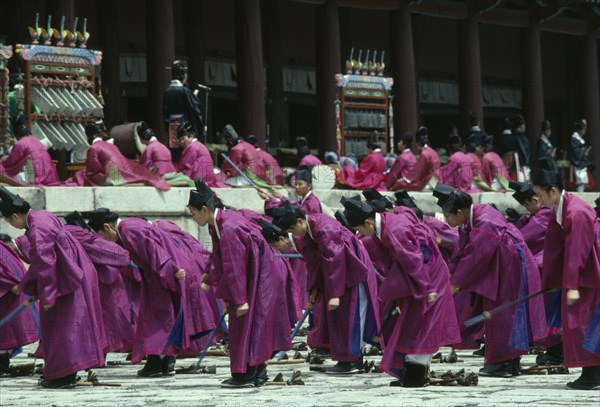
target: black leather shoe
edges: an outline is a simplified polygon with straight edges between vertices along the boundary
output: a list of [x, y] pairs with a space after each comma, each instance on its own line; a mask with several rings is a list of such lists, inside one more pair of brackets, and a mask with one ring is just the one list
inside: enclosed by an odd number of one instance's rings
[[263, 386], [268, 379], [267, 372], [267, 365], [263, 363], [256, 367], [255, 381], [254, 385], [256, 386], [254, 387], [259, 387]]
[[71, 389], [76, 387], [76, 372], [61, 378], [44, 380], [40, 384], [41, 386], [48, 389]]
[[137, 375], [141, 377], [162, 377], [162, 360], [159, 355], [148, 355], [145, 366], [140, 370], [138, 370]]
[[326, 369], [326, 374], [337, 375], [353, 374], [360, 373], [364, 373], [364, 366], [362, 359], [356, 362], [339, 362], [335, 365]]
[[559, 344], [548, 348], [546, 352], [536, 357], [536, 364], [540, 366], [553, 365], [562, 365], [564, 362], [564, 356], [562, 342]]
[[484, 365], [485, 366], [478, 371], [481, 376], [495, 377], [504, 378], [513, 377], [513, 359], [506, 361], [494, 364], [490, 364]]
[[480, 348], [480, 349], [473, 352], [472, 355], [475, 356], [483, 357], [485, 354], [485, 345]]
[[512, 376], [519, 376], [520, 374], [521, 367], [520, 362], [521, 357], [517, 357], [517, 358], [512, 359], [511, 364], [512, 372]]
[[167, 376], [171, 376], [176, 374], [175, 370], [176, 358], [173, 356], [164, 356], [162, 360], [162, 375]]
[[247, 372], [245, 373], [232, 373], [232, 377], [226, 380], [221, 383], [221, 387], [234, 388], [242, 388], [253, 387], [255, 386], [256, 372], [256, 367], [248, 367]]
[[9, 353], [5, 353], [0, 355], [0, 376], [2, 376], [6, 375], [10, 373], [10, 355]]
[[571, 389], [582, 390], [600, 390], [600, 366], [594, 366], [590, 367], [583, 367], [581, 376], [573, 382], [569, 382], [566, 386]]
[[415, 388], [424, 387], [429, 384], [429, 380], [427, 376], [427, 366], [413, 363], [407, 363], [406, 372], [404, 377], [402, 381], [402, 386], [409, 388]]

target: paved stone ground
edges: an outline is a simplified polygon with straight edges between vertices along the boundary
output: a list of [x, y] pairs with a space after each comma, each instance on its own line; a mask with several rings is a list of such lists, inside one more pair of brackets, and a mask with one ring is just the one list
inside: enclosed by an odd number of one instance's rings
[[[101, 382], [119, 383], [122, 387], [78, 387], [72, 390], [46, 390], [37, 386], [38, 375], [26, 377], [0, 379], [0, 406], [155, 406], [204, 406], [208, 407], [277, 406], [291, 407], [302, 406], [326, 407], [349, 406], [422, 406], [443, 407], [466, 406], [525, 406], [529, 407], [546, 406], [600, 406], [600, 391], [578, 391], [566, 389], [565, 384], [579, 376], [580, 369], [572, 369], [569, 375], [523, 375], [517, 378], [501, 379], [480, 377], [478, 386], [471, 387], [455, 386], [431, 386], [419, 389], [408, 389], [388, 386], [392, 378], [385, 374], [370, 373], [341, 377], [310, 371], [308, 364], [274, 365], [269, 366], [269, 378], [273, 379], [278, 372], [282, 372], [286, 380], [290, 378], [294, 370], [300, 370], [305, 386], [281, 386], [271, 385], [259, 388], [243, 389], [224, 389], [219, 386], [220, 382], [229, 377], [228, 357], [207, 357], [202, 365], [216, 365], [217, 374], [181, 374], [174, 377], [153, 379], [137, 379], [136, 372], [141, 366], [125, 365], [94, 369]], [[442, 373], [450, 369], [456, 371], [463, 368], [468, 372], [477, 372], [484, 360], [471, 355], [471, 351], [458, 351], [460, 362], [453, 364], [433, 364], [432, 370]], [[33, 352], [35, 346], [29, 345], [23, 353], [12, 360], [13, 364], [31, 363], [33, 359], [26, 356], [28, 352]], [[196, 359], [177, 360], [177, 368], [191, 366]], [[109, 354], [107, 361], [125, 360], [125, 354]], [[529, 355], [523, 358], [523, 365], [533, 365], [535, 356]], [[441, 348], [443, 354], [449, 354], [449, 348]], [[365, 359], [378, 361], [380, 357], [374, 356]], [[332, 361], [326, 361], [324, 366], [333, 365]], [[85, 373], [80, 371], [80, 376], [85, 377]]]

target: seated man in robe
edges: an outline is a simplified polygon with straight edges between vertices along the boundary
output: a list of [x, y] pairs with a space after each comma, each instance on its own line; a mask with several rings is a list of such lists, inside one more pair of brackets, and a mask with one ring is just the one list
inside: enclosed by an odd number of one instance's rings
[[361, 162], [357, 170], [350, 166], [344, 166], [338, 176], [338, 182], [351, 188], [362, 190], [368, 188], [374, 188], [380, 190], [385, 190], [385, 184], [386, 178], [384, 174], [386, 167], [385, 158], [381, 151], [377, 132], [373, 132], [370, 137], [368, 148], [369, 153]]
[[13, 127], [17, 141], [7, 156], [3, 157], [0, 166], [0, 172], [11, 178], [24, 183], [39, 186], [55, 186], [60, 185], [58, 174], [50, 156], [45, 147], [37, 138], [33, 136], [26, 124], [25, 118], [21, 113], [15, 120]]
[[165, 191], [171, 188], [163, 178], [136, 162], [126, 158], [115, 145], [103, 140], [99, 130], [94, 123], [86, 125], [86, 133], [90, 147], [87, 152], [86, 169], [78, 171], [71, 180], [67, 182], [68, 185], [77, 186], [121, 186], [132, 183], [142, 183], [148, 186], [153, 186], [158, 189]]
[[261, 149], [258, 143], [258, 139], [254, 135], [250, 135], [247, 139], [248, 143], [254, 146], [256, 150], [266, 169], [269, 183], [279, 185], [283, 185], [285, 182], [285, 178], [282, 170], [277, 160], [270, 154], [265, 150]]

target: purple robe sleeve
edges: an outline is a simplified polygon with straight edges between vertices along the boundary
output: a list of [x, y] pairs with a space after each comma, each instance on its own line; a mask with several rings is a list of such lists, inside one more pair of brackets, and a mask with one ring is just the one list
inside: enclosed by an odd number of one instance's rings
[[26, 146], [22, 142], [17, 142], [13, 147], [10, 153], [6, 159], [2, 163], [7, 174], [12, 177], [18, 174], [22, 169], [29, 155], [26, 150], [27, 150]]
[[242, 237], [243, 230], [235, 225], [229, 224], [222, 228], [221, 235], [219, 240], [222, 265], [222, 281], [220, 285], [225, 285], [228, 289], [228, 293], [230, 296], [229, 301], [236, 305], [240, 305], [247, 302], [247, 265], [249, 256], [248, 252], [249, 248], [247, 244]]
[[19, 283], [21, 278], [25, 275], [25, 269], [17, 256], [13, 253], [11, 248], [3, 242], [0, 242], [0, 297], [2, 297], [11, 291], [12, 288]]
[[565, 202], [566, 210], [564, 212], [564, 219], [563, 223], [565, 236], [565, 242], [562, 287], [566, 289], [578, 289], [581, 285], [582, 272], [588, 268], [587, 264], [593, 249], [595, 242], [595, 234], [594, 227], [597, 219], [592, 215], [593, 211], [581, 211], [570, 210], [568, 205], [574, 203], [570, 198], [569, 203]]
[[346, 267], [345, 246], [340, 232], [325, 230], [320, 233], [318, 240], [319, 254], [319, 263], [324, 276], [324, 283], [327, 299], [343, 297], [346, 288]]

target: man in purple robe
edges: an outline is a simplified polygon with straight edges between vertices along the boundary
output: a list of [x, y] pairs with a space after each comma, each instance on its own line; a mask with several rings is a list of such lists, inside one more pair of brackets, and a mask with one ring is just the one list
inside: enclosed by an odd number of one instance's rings
[[189, 122], [184, 122], [177, 128], [177, 135], [180, 145], [183, 149], [180, 160], [177, 162], [178, 170], [187, 176], [193, 179], [197, 177], [201, 177], [212, 186], [218, 186], [214, 170], [214, 164], [209, 151], [197, 138], [192, 126]]
[[[308, 214], [317, 213], [322, 213], [321, 203], [314, 193], [312, 191], [312, 183], [313, 179], [312, 175], [312, 171], [310, 167], [301, 167], [295, 173], [295, 182], [294, 186], [296, 193], [300, 199], [297, 201], [291, 203], [301, 208]], [[271, 190], [272, 197], [260, 190], [256, 191], [265, 202], [265, 211], [280, 206], [282, 202], [290, 202], [288, 198], [287, 198], [275, 189]]]
[[[451, 282], [455, 290], [465, 289], [482, 297], [482, 310], [487, 311], [540, 290], [541, 284], [540, 276], [534, 260], [518, 229], [510, 223], [495, 209], [489, 205], [474, 205], [470, 195], [438, 182], [434, 192], [450, 226], [461, 226], [459, 249], [450, 266]], [[495, 314], [493, 318], [485, 320], [485, 365], [480, 371], [481, 375], [497, 377], [509, 377], [518, 375], [520, 371], [520, 356], [528, 353], [529, 347], [533, 344], [545, 339], [548, 334], [543, 299], [538, 296], [516, 306]]]
[[45, 146], [36, 138], [26, 126], [24, 115], [19, 115], [14, 128], [17, 141], [7, 156], [3, 157], [0, 166], [0, 170], [8, 176], [15, 179], [21, 172], [25, 171], [26, 175], [26, 182], [38, 186], [55, 186], [60, 185], [58, 174], [50, 156], [47, 151]]
[[84, 220], [78, 212], [71, 212], [65, 216], [65, 229], [79, 242], [94, 265], [98, 275], [99, 289], [103, 320], [108, 343], [105, 352], [130, 352], [133, 344], [135, 315], [133, 315], [134, 308], [128, 297], [128, 292], [122, 274], [122, 269], [127, 268], [131, 263], [129, 253], [123, 248], [115, 243], [107, 241], [91, 231]]
[[[28, 298], [19, 290], [18, 285], [26, 273], [25, 267], [12, 247], [7, 242], [13, 241], [8, 235], [0, 234], [0, 277], [0, 321]], [[3, 326], [0, 331], [0, 377], [9, 373], [10, 359], [13, 353], [14, 349], [38, 341], [36, 324], [39, 324], [39, 312], [37, 308], [37, 304], [33, 303]]]
[[373, 236], [373, 242], [389, 251], [390, 255], [385, 266], [385, 278], [379, 290], [379, 297], [384, 301], [394, 301], [400, 312], [392, 332], [386, 340], [386, 348], [380, 367], [389, 374], [401, 380], [391, 384], [407, 387], [424, 387], [428, 382], [428, 369], [432, 356], [441, 346], [460, 342], [459, 330], [453, 305], [448, 269], [440, 254], [432, 233], [426, 226], [402, 216], [387, 212], [379, 213], [370, 205], [357, 200], [341, 198], [345, 209], [344, 214], [350, 225], [363, 236]]
[[413, 141], [412, 148], [418, 158], [416, 163], [406, 180], [400, 182], [397, 188], [409, 191], [422, 191], [425, 189], [432, 189], [435, 184], [440, 178], [440, 162], [439, 157], [435, 150], [429, 146], [428, 129], [422, 126], [418, 131]]
[[81, 170], [76, 173], [71, 181], [66, 184], [81, 186], [120, 186], [131, 183], [142, 183], [148, 186], [152, 186], [160, 190], [165, 191], [171, 188], [163, 178], [136, 162], [126, 158], [114, 144], [104, 141], [101, 137], [100, 132], [95, 125], [90, 124], [86, 126], [86, 134], [90, 143], [90, 147], [87, 153], [86, 166], [85, 170]]
[[65, 229], [57, 217], [46, 211], [33, 211], [27, 202], [0, 186], [0, 210], [6, 221], [12, 226], [19, 229], [26, 229], [26, 234], [31, 246], [29, 252], [30, 266], [19, 286], [25, 294], [38, 298], [42, 309], [40, 319], [44, 366], [44, 381], [40, 384], [46, 388], [75, 388], [77, 371], [103, 365], [106, 342], [102, 318], [97, 276], [93, 265], [78, 241]]
[[[190, 349], [197, 350], [203, 345], [198, 345], [194, 340], [202, 337], [215, 328], [213, 307], [206, 302], [206, 297], [190, 297], [190, 284], [195, 282], [193, 268], [196, 264], [192, 253], [186, 253], [180, 247], [176, 238], [167, 231], [145, 220], [138, 218], [119, 219], [118, 215], [105, 208], [101, 208], [94, 211], [82, 213], [83, 217], [90, 219], [88, 225], [101, 236], [109, 241], [118, 242], [130, 253], [131, 258], [142, 270], [142, 288], [139, 312], [132, 352], [132, 362], [137, 363], [147, 354], [147, 362], [143, 369], [138, 371], [138, 376], [145, 377], [171, 376], [175, 374], [175, 356], [179, 353], [185, 353]], [[194, 314], [201, 312], [200, 319]]]
[[380, 328], [377, 299], [377, 289], [376, 272], [367, 252], [356, 236], [334, 219], [326, 215], [320, 214], [307, 215], [302, 209], [291, 205], [285, 205], [273, 211], [274, 223], [280, 228], [303, 238], [303, 255], [309, 271], [308, 287], [311, 292], [310, 302], [314, 302], [318, 296], [323, 296], [323, 300], [326, 305], [326, 317], [328, 324], [328, 334], [332, 360], [339, 362], [325, 371], [329, 374], [349, 374], [362, 372], [362, 347], [365, 342], [379, 346], [384, 346], [375, 340]]
[[261, 148], [258, 144], [258, 140], [253, 134], [247, 137], [247, 142], [255, 147], [259, 158], [263, 161], [263, 165], [265, 166], [268, 178], [268, 183], [275, 185], [285, 185], [285, 178], [283, 172], [280, 167], [278, 161], [270, 154], [266, 151]]
[[306, 138], [301, 137], [296, 140], [297, 156], [299, 160], [300, 160], [298, 164], [298, 168], [305, 166], [315, 167], [323, 164], [321, 160], [317, 157], [312, 154], [309, 148]]
[[474, 177], [473, 170], [472, 161], [462, 150], [461, 141], [459, 135], [454, 135], [450, 137], [447, 149], [449, 156], [448, 160], [445, 165], [440, 168], [440, 176], [444, 183], [453, 187], [466, 191], [472, 191], [473, 177]]
[[386, 175], [386, 188], [392, 192], [401, 188], [400, 185], [399, 180], [407, 180], [410, 173], [414, 167], [417, 161], [411, 149], [413, 137], [412, 133], [406, 132], [398, 142], [397, 148], [400, 153], [398, 157], [397, 157], [391, 170]]
[[[247, 176], [256, 181], [263, 186], [271, 185], [267, 174], [267, 170], [255, 147], [241, 138], [231, 125], [226, 125], [222, 133], [229, 148], [229, 152], [228, 157], [241, 171], [245, 172]], [[221, 168], [223, 174], [227, 177], [237, 177], [241, 175], [237, 171], [228, 161], [224, 161]]]
[[229, 317], [229, 342], [231, 378], [222, 382], [222, 387], [259, 387], [265, 384], [267, 366], [265, 362], [270, 359], [274, 352], [292, 348], [290, 330], [289, 316], [282, 311], [287, 309], [285, 294], [285, 283], [282, 274], [273, 272], [277, 267], [272, 251], [256, 226], [237, 211], [225, 209], [223, 204], [203, 180], [196, 179], [196, 190], [191, 190], [188, 207], [194, 220], [202, 227], [208, 225], [213, 242], [210, 271], [204, 277], [203, 288], [206, 292], [212, 286], [216, 287], [216, 295], [228, 303]]
[[594, 315], [598, 315], [600, 302], [600, 220], [596, 217], [593, 208], [578, 197], [565, 191], [562, 178], [557, 171], [542, 169], [538, 169], [533, 180], [533, 190], [552, 211], [545, 239], [542, 273], [543, 288], [560, 288], [560, 320], [562, 324], [562, 336], [564, 355], [564, 363], [566, 367], [582, 367], [581, 377], [567, 384], [569, 388], [583, 390], [600, 390], [600, 331], [598, 327], [598, 318], [594, 319]]
[[171, 153], [168, 148], [157, 139], [154, 132], [145, 121], [142, 121], [138, 129], [138, 133], [141, 141], [146, 147], [140, 158], [140, 164], [160, 176], [177, 171], [172, 161]]
[[348, 166], [343, 167], [338, 174], [338, 182], [351, 188], [361, 190], [367, 188], [385, 189], [385, 185], [386, 179], [384, 173], [386, 168], [385, 159], [381, 151], [377, 132], [374, 132], [371, 136], [368, 147], [369, 153], [360, 163], [358, 169]]

